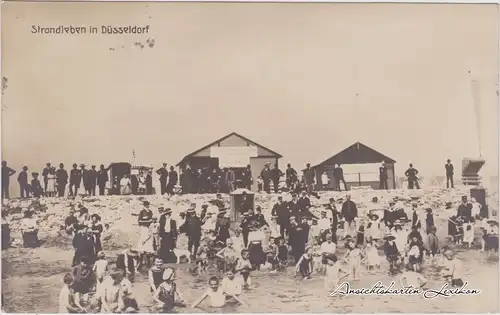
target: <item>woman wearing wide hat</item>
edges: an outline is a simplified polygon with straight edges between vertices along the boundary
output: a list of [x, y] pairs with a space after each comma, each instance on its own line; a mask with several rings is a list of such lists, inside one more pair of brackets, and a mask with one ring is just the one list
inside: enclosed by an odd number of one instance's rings
[[172, 210], [169, 208], [167, 208], [160, 218], [159, 225], [159, 234], [161, 238], [160, 256], [164, 259], [165, 262], [169, 261], [169, 256], [172, 250], [176, 247], [177, 236], [177, 224], [175, 220], [171, 218]]

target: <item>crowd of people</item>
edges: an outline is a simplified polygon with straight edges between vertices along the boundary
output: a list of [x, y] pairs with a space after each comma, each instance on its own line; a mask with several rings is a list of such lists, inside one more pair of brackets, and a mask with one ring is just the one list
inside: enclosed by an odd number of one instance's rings
[[[57, 169], [48, 162], [41, 175], [42, 183], [38, 172], [32, 172], [30, 178], [27, 166], [23, 166], [18, 175], [18, 180], [21, 198], [34, 197], [64, 197], [67, 186], [69, 190], [68, 196], [76, 196], [83, 183], [84, 194], [95, 196], [97, 187], [99, 195], [105, 195], [107, 185], [110, 180], [108, 173], [111, 167], [106, 167], [102, 164], [98, 170], [94, 164], [89, 170], [84, 163], [78, 166], [75, 162], [68, 174], [62, 162]], [[238, 188], [245, 188], [251, 190], [254, 183], [253, 173], [250, 165], [243, 169], [211, 167], [193, 168], [189, 165], [178, 174], [173, 165], [169, 167], [164, 162], [162, 167], [156, 170], [159, 177], [160, 191], [161, 195], [171, 195], [179, 193], [230, 193]], [[344, 173], [340, 164], [336, 164], [331, 178], [324, 172], [321, 176], [321, 185], [318, 185], [315, 172], [309, 163], [302, 172], [302, 177], [289, 163], [284, 173], [280, 169], [276, 163], [271, 169], [271, 163], [266, 163], [264, 167], [256, 177], [258, 192], [276, 193], [282, 192], [285, 187], [286, 191], [297, 192], [306, 189], [309, 194], [315, 190], [328, 190], [333, 179], [334, 190], [341, 191], [341, 182], [347, 192], [349, 188], [344, 177]], [[123, 195], [134, 194], [150, 195], [154, 193], [152, 173], [151, 169], [144, 169], [135, 174], [124, 174], [119, 179], [116, 175], [111, 179], [110, 188], [106, 193]], [[2, 161], [2, 199], [10, 197], [9, 191], [10, 177], [17, 172], [9, 167], [6, 161]], [[418, 171], [410, 163], [408, 168], [405, 172], [408, 184], [408, 189], [420, 189]], [[388, 180], [388, 170], [386, 165], [384, 161], [379, 168], [379, 189], [389, 189]], [[445, 166], [447, 184], [447, 188], [454, 187], [453, 179], [454, 169], [449, 158]]]
[[[207, 290], [191, 306], [196, 307], [207, 298], [211, 307], [221, 307], [230, 301], [243, 304], [244, 291], [252, 287], [252, 274], [263, 272], [264, 265], [271, 273], [287, 275], [287, 270], [304, 280], [318, 277], [323, 278], [325, 290], [332, 293], [343, 280], [356, 281], [364, 274], [374, 272], [381, 268], [382, 257], [388, 261], [388, 274], [398, 278], [402, 286], [423, 287], [427, 281], [422, 273], [422, 268], [440, 265], [443, 278], [452, 286], [462, 287], [465, 281], [462, 264], [451, 248], [438, 239], [432, 208], [421, 209], [417, 197], [411, 200], [412, 214], [406, 212], [402, 199], [394, 198], [387, 207], [380, 204], [377, 198], [373, 198], [370, 211], [360, 214], [356, 203], [349, 194], [337, 200], [331, 198], [328, 204], [322, 205], [318, 216], [313, 212], [309, 193], [304, 189], [300, 194], [292, 193], [290, 201], [285, 201], [282, 194], [272, 208], [270, 220], [266, 220], [259, 205], [254, 209], [244, 196], [238, 208], [242, 215], [241, 222], [232, 222], [221, 194], [198, 209], [194, 203], [180, 214], [180, 223], [171, 217], [172, 210], [167, 208], [152, 209], [146, 200], [137, 218], [140, 231], [138, 245], [122, 252], [112, 266], [103, 252], [100, 238], [103, 228], [98, 214], [89, 215], [84, 205], [78, 205], [78, 216], [72, 210], [63, 228], [74, 237], [75, 254], [73, 261], [73, 272], [64, 276], [60, 299], [60, 312], [78, 312], [99, 311], [109, 313], [139, 312], [139, 304], [133, 295], [133, 285], [128, 276], [147, 269], [152, 302], [149, 312], [172, 312], [178, 307], [186, 306], [184, 296], [175, 283], [175, 271], [170, 264], [178, 264], [184, 256], [197, 273], [210, 275]], [[467, 248], [477, 241], [481, 251], [498, 251], [498, 220], [488, 219], [480, 204], [464, 196], [457, 210], [456, 220], [465, 222], [465, 227], [450, 221], [452, 241]], [[470, 226], [472, 231], [483, 230], [483, 237], [479, 240], [465, 236]], [[178, 238], [183, 235], [188, 238], [187, 248], [178, 248]]]

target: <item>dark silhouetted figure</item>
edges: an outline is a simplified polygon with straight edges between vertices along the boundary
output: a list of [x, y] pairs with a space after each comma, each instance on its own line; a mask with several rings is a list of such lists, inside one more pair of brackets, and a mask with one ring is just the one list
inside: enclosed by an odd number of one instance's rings
[[263, 189], [268, 193], [270, 193], [270, 184], [272, 176], [272, 172], [270, 168], [270, 163], [266, 163], [263, 169], [262, 170], [260, 175], [263, 181]]
[[20, 194], [21, 198], [28, 198], [30, 189], [28, 188], [30, 187], [28, 181], [28, 175], [27, 170], [28, 172], [28, 168], [27, 166], [23, 166], [22, 170], [19, 174], [17, 179], [20, 187]]
[[287, 188], [291, 191], [295, 190], [298, 180], [298, 175], [295, 169], [291, 167], [291, 164], [287, 164], [287, 168], [285, 173], [286, 175], [286, 182]]
[[46, 167], [43, 169], [42, 174], [44, 185], [44, 190], [47, 191], [48, 183], [48, 176], [50, 173], [51, 168], [51, 164], [49, 161], [47, 164], [46, 162]]
[[409, 168], [405, 171], [405, 176], [407, 177], [408, 181], [408, 189], [420, 189], [417, 176], [418, 174], [418, 170], [415, 169], [412, 164], [409, 164]]
[[337, 164], [337, 165], [334, 170], [334, 174], [335, 184], [337, 191], [341, 191], [340, 184], [340, 182], [342, 182], [344, 186], [344, 188], [347, 192], [347, 185], [344, 178], [344, 174], [340, 164]]
[[73, 163], [73, 168], [70, 172], [69, 185], [69, 192], [70, 196], [75, 196], [78, 194], [78, 190], [80, 186], [82, 176], [82, 172], [76, 167], [78, 167], [76, 163]]
[[9, 199], [9, 188], [10, 176], [15, 175], [16, 171], [7, 166], [7, 162], [6, 161], [2, 161], [2, 189], [1, 191], [2, 199], [7, 198], [5, 199]]
[[65, 189], [68, 182], [68, 174], [66, 170], [64, 168], [64, 164], [60, 162], [59, 168], [56, 172], [56, 181], [58, 193], [58, 197], [64, 197], [65, 195]]
[[173, 195], [175, 186], [177, 185], [178, 181], [178, 174], [175, 170], [174, 166], [171, 166], [170, 169], [170, 173], [169, 171], [168, 177], [167, 192], [169, 195]]
[[97, 173], [97, 184], [99, 188], [99, 195], [101, 196], [105, 195], [105, 190], [106, 184], [109, 180], [108, 171], [109, 170], [105, 168], [104, 165], [100, 165], [100, 169]]
[[279, 191], [279, 186], [280, 178], [284, 175], [282, 171], [278, 168], [278, 164], [275, 164], [273, 169], [271, 170], [272, 174], [272, 179], [275, 193], [278, 193]]
[[245, 188], [249, 190], [251, 190], [252, 182], [253, 182], [251, 166], [249, 165], [247, 165], [247, 166], [243, 173], [243, 188]]
[[153, 187], [152, 176], [150, 172], [151, 171], [147, 171], [145, 178], [145, 182], [146, 192], [147, 195], [152, 195], [153, 193]]
[[388, 179], [387, 168], [384, 161], [382, 164], [379, 169], [379, 176], [380, 184], [379, 189], [388, 189]]
[[96, 186], [97, 174], [96, 167], [97, 166], [93, 165], [91, 166], [91, 170], [87, 171], [87, 179], [88, 183], [87, 183], [89, 191], [88, 194], [92, 196], [95, 196], [96, 194]]
[[165, 195], [163, 194], [167, 193], [167, 182], [168, 176], [167, 163], [163, 163], [163, 167], [159, 168], [156, 172], [160, 177], [159, 176], [160, 185], [160, 189], [161, 195]]
[[311, 168], [310, 163], [308, 163], [306, 164], [306, 168], [304, 171], [303, 175], [304, 181], [306, 185], [307, 193], [310, 194], [312, 193], [314, 189], [315, 179], [315, 174], [313, 169]]
[[38, 178], [39, 174], [40, 173], [34, 172], [32, 173], [31, 188], [32, 196], [35, 198], [39, 198], [41, 197], [43, 193], [43, 189]]
[[453, 180], [454, 170], [453, 164], [451, 164], [451, 160], [449, 158], [447, 161], [447, 164], [445, 164], [446, 176], [447, 184], [447, 188], [450, 188], [450, 184], [451, 184], [451, 188], [454, 188], [454, 184]]

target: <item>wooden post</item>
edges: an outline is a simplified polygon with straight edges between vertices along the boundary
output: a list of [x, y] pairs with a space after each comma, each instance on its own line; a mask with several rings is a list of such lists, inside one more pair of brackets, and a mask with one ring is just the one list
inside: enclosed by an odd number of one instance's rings
[[359, 172], [358, 174], [358, 181], [360, 187], [361, 185], [361, 176]]

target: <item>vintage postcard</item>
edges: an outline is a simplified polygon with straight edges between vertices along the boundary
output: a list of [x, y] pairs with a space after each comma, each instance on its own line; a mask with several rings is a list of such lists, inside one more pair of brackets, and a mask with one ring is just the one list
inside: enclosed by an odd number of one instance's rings
[[388, 313], [499, 313], [498, 206], [498, 73], [499, 67], [498, 4], [314, 3], [70, 3], [66, 2], [3, 2], [2, 7], [2, 100], [1, 104], [2, 196], [2, 311], [10, 313]]

